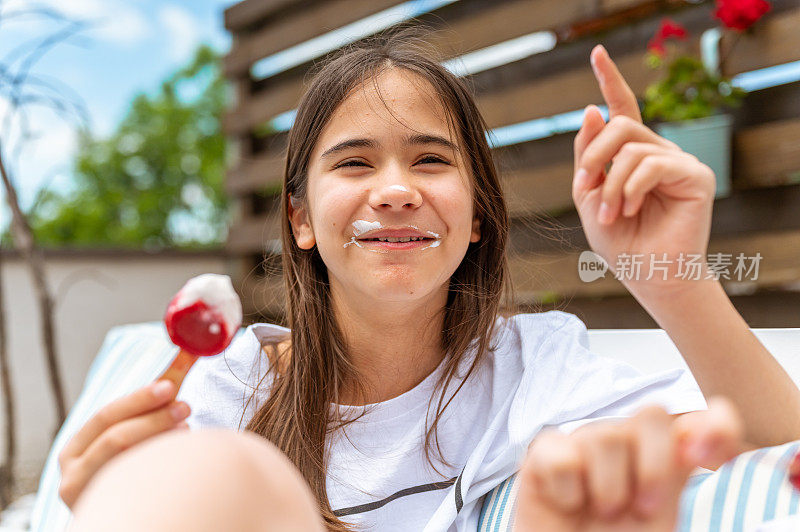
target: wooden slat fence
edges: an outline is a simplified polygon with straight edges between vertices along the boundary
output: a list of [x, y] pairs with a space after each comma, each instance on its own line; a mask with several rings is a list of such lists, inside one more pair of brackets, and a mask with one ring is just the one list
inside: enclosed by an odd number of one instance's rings
[[[430, 38], [448, 59], [538, 31], [552, 31], [558, 40], [555, 48], [474, 74], [467, 80], [475, 89], [478, 105], [490, 127], [495, 128], [578, 110], [591, 103], [603, 104], [588, 62], [589, 51], [597, 42], [605, 45], [638, 96], [659, 74], [643, 65], [646, 45], [665, 15], [685, 25], [694, 37], [680, 44], [686, 50], [697, 50], [700, 32], [717, 24], [710, 15], [712, 4], [673, 0], [464, 0], [445, 3], [413, 19], [436, 29]], [[239, 282], [248, 313], [274, 319], [282, 314], [283, 289], [276, 258], [271, 256], [273, 275], [265, 275], [259, 264], [273, 253], [281, 230], [276, 207], [284, 168], [285, 132], [264, 134], [264, 125], [277, 116], [295, 109], [307, 81], [304, 77], [313, 63], [324, 58], [325, 53], [262, 80], [253, 76], [254, 66], [262, 59], [367, 17], [378, 15], [399, 3], [395, 0], [246, 0], [225, 10], [225, 26], [233, 35], [233, 47], [224, 61], [225, 73], [236, 87], [237, 101], [222, 122], [238, 149], [227, 177], [227, 189], [237, 205], [237, 218], [228, 238], [228, 250], [243, 259]], [[773, 295], [800, 277], [800, 81], [751, 92], [743, 108], [735, 112], [733, 194], [715, 202], [710, 252], [760, 252], [763, 257], [757, 283], [727, 283], [730, 293], [748, 294], [750, 308], [769, 307], [751, 298], [769, 293], [769, 301], [786, 301]], [[584, 284], [577, 277], [577, 255], [587, 247], [571, 198], [573, 131], [493, 149], [512, 213], [511, 257], [513, 276], [521, 303], [533, 305], [556, 298], [575, 308], [596, 309], [594, 298], [624, 296], [624, 287], [612, 278]], [[772, 11], [750, 32], [741, 36], [725, 64], [725, 74], [732, 75], [800, 60], [800, 7], [796, 0], [774, 0]], [[624, 312], [615, 326], [626, 327]]]

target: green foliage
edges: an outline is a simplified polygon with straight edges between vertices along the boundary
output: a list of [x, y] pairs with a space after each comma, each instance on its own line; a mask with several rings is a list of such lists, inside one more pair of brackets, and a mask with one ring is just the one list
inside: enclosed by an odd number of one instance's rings
[[[666, 78], [647, 87], [644, 100], [643, 119], [648, 120], [679, 121], [707, 117], [720, 112], [727, 108], [739, 107], [746, 93], [743, 89], [733, 86], [729, 80], [707, 70], [700, 59], [689, 56], [679, 56], [669, 66]], [[651, 66], [656, 67], [661, 66], [661, 59], [652, 53], [648, 60]]]
[[127, 115], [108, 139], [97, 139], [88, 134], [82, 135], [74, 167], [74, 185], [69, 192], [41, 191], [29, 216], [37, 241], [43, 245], [142, 247], [152, 248], [214, 246], [224, 241], [227, 218], [226, 198], [223, 191], [226, 145], [220, 126], [220, 117], [226, 104], [227, 88], [221, 73], [219, 56], [210, 47], [202, 46], [197, 51], [191, 63], [165, 80], [156, 95], [136, 95]]

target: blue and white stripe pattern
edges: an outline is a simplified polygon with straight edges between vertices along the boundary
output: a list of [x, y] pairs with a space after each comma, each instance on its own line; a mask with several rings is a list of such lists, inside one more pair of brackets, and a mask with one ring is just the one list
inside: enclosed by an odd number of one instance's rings
[[[760, 523], [799, 513], [800, 493], [792, 487], [788, 480], [788, 466], [794, 454], [800, 450], [800, 442], [791, 442], [783, 445], [750, 451], [723, 465], [715, 472], [700, 470], [691, 476], [683, 493], [676, 532], [738, 532], [753, 531]], [[514, 475], [486, 495], [480, 516], [478, 532], [511, 532], [518, 484]]]

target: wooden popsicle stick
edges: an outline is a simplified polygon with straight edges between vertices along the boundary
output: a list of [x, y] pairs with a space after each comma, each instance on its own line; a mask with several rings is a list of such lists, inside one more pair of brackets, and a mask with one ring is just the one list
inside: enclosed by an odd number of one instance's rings
[[186, 375], [199, 356], [191, 354], [186, 351], [181, 349], [167, 370], [156, 380], [167, 379], [175, 383], [178, 389], [179, 389]]

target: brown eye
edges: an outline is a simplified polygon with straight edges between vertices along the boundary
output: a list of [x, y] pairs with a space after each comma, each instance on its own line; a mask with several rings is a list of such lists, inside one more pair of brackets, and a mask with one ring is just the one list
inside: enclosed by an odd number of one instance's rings
[[350, 160], [342, 163], [336, 166], [335, 168], [345, 167], [364, 166], [368, 166], [361, 161], [355, 160]]
[[448, 164], [447, 162], [440, 158], [435, 156], [425, 156], [424, 158], [420, 160], [417, 164], [422, 164], [439, 163]]

